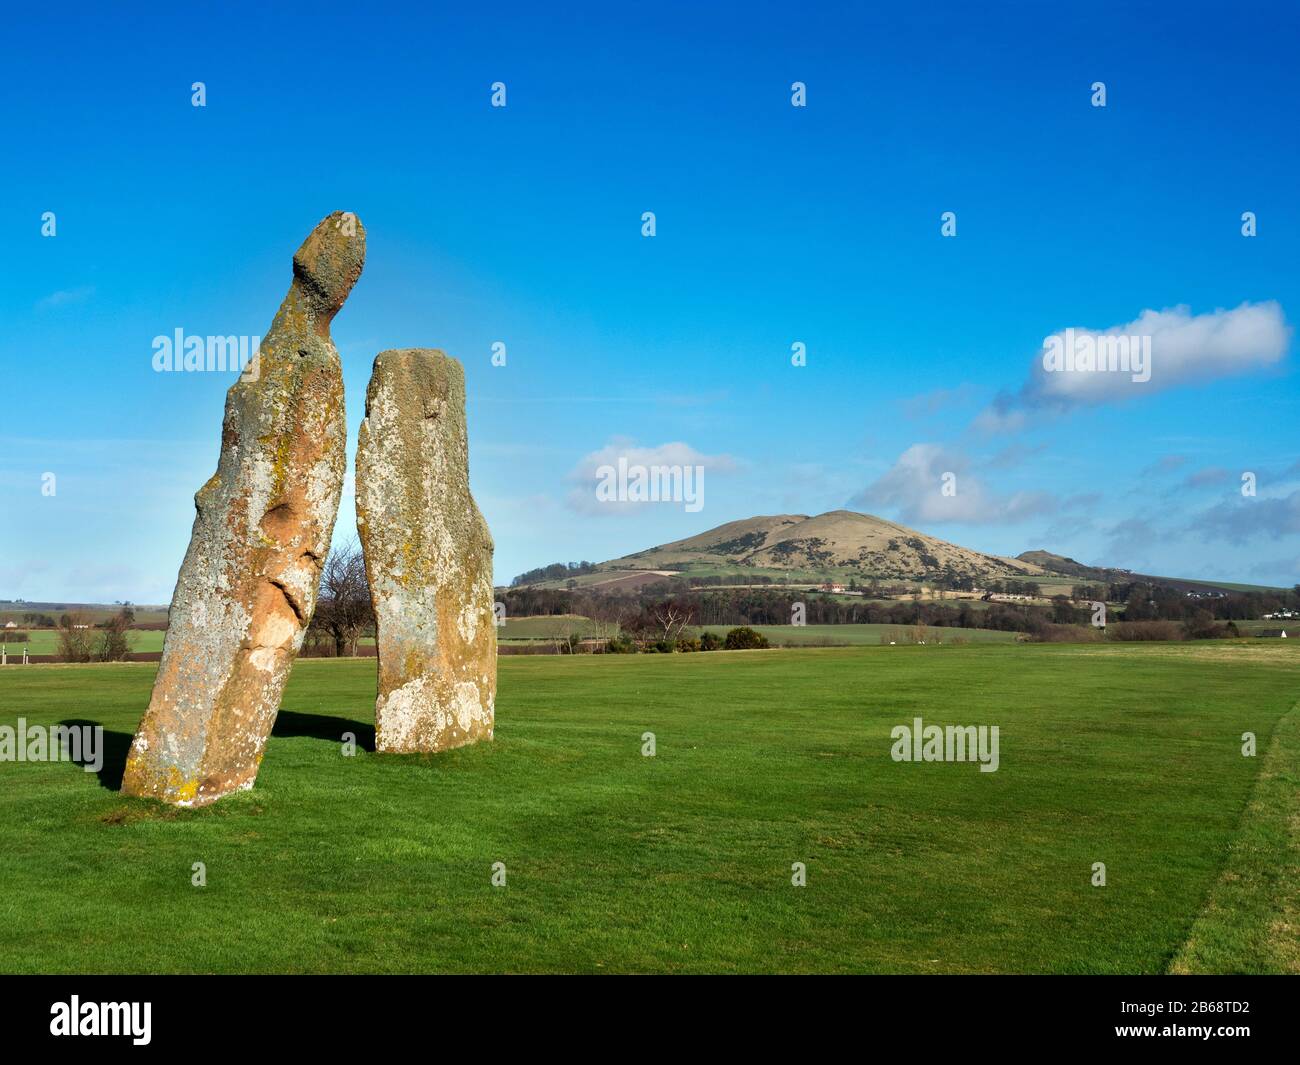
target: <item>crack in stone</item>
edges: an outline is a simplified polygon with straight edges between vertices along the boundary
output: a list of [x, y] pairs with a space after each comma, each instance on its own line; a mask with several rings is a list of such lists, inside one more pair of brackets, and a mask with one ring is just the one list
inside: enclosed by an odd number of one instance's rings
[[300, 626], [305, 628], [309, 621], [303, 608], [283, 581], [272, 578], [268, 578], [271, 585], [280, 590], [285, 600], [293, 612]]

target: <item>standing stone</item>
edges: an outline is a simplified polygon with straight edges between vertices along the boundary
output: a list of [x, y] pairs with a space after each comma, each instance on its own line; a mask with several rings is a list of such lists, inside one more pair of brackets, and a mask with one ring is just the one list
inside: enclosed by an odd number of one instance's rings
[[346, 466], [343, 380], [339, 358], [328, 327], [363, 270], [366, 232], [354, 215], [336, 212], [320, 222], [293, 257], [293, 281], [254, 362], [227, 393], [218, 471], [195, 495], [197, 515], [172, 602], [166, 641], [150, 704], [133, 742], [124, 774], [123, 792], [185, 806], [202, 805], [253, 785], [287, 677], [315, 608], [320, 572], [330, 543]]
[[493, 607], [492, 538], [469, 488], [464, 372], [459, 362], [436, 350], [410, 349], [382, 352], [375, 360], [358, 446], [356, 481], [357, 521], [377, 623], [379, 689], [376, 707], [376, 747], [381, 752], [434, 752], [464, 745], [493, 736], [496, 677], [496, 634]]

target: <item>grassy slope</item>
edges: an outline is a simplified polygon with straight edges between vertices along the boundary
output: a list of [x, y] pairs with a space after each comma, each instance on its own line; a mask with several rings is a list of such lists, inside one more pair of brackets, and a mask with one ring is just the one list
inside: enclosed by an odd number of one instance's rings
[[[689, 971], [1164, 971], [1225, 863], [1260, 763], [1238, 753], [1243, 730], [1267, 737], [1296, 696], [1300, 654], [1279, 641], [1238, 646], [1037, 645], [503, 659], [496, 742], [434, 757], [341, 756], [337, 737], [372, 720], [374, 663], [306, 660], [297, 666], [256, 789], [200, 811], [177, 811], [121, 797], [70, 764], [0, 764], [0, 971], [684, 970]], [[150, 665], [22, 668], [0, 672], [0, 723], [93, 719], [109, 728], [116, 756], [105, 774], [111, 785], [154, 675]], [[971, 764], [896, 764], [889, 759], [889, 729], [919, 713], [934, 723], [1000, 724], [1002, 769], [983, 775]], [[1088, 886], [1093, 861], [1108, 863], [1109, 887]], [[808, 887], [790, 886], [791, 862], [807, 862]], [[488, 886], [494, 861], [508, 864], [508, 887]], [[208, 887], [190, 887], [191, 864], [207, 863]], [[657, 733], [658, 757], [640, 756], [643, 731]]]
[[1300, 703], [1277, 724], [1270, 742], [1260, 735], [1261, 768], [1255, 790], [1244, 816], [1242, 827], [1231, 846], [1227, 863], [1172, 967], [1172, 972], [1187, 974], [1223, 972], [1270, 973], [1300, 973]]
[[1149, 579], [1160, 581], [1173, 581], [1220, 589], [1227, 591], [1250, 592], [1276, 592], [1289, 590], [1285, 587], [1243, 583], [1171, 577], [1154, 577]]
[[1300, 637], [1300, 619], [1280, 619], [1260, 620], [1243, 620], [1235, 622], [1240, 632], [1252, 634], [1261, 631], [1287, 631], [1288, 639]]

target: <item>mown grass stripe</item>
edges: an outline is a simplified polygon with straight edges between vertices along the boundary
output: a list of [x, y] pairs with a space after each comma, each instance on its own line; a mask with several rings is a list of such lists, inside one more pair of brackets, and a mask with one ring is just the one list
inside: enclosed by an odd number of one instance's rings
[[1227, 863], [1169, 968], [1175, 974], [1231, 973], [1300, 973], [1300, 702], [1277, 723], [1260, 766], [1259, 775], [1240, 828], [1230, 844]]

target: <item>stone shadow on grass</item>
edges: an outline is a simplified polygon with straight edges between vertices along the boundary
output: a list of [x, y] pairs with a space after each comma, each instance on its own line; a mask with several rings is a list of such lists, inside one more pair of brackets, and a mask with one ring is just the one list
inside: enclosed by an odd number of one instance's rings
[[[271, 736], [283, 738], [304, 737], [342, 744], [344, 732], [354, 733], [358, 748], [372, 754], [375, 750], [375, 729], [372, 724], [326, 715], [282, 711], [278, 714]], [[102, 737], [102, 763], [96, 773], [100, 786], [115, 792], [120, 791], [133, 734], [104, 730]], [[70, 728], [101, 727], [99, 722], [83, 719], [64, 719], [57, 724]], [[96, 761], [84, 749], [74, 763], [83, 767]]]
[[[102, 761], [96, 775], [101, 786], [113, 791], [120, 791], [126, 761], [133, 738], [133, 734], [105, 730], [102, 735]], [[99, 722], [83, 719], [64, 719], [57, 724], [65, 727], [83, 729], [87, 727], [94, 728], [102, 727]], [[88, 752], [82, 749], [80, 757], [72, 760], [78, 765], [83, 767], [93, 763], [94, 759], [87, 757]]]
[[360, 749], [373, 754], [375, 750], [375, 728], [373, 724], [324, 714], [312, 714], [281, 710], [278, 715], [271, 736], [280, 738], [303, 737], [325, 740], [338, 744], [343, 743], [343, 733], [352, 733], [356, 738], [356, 745]]

